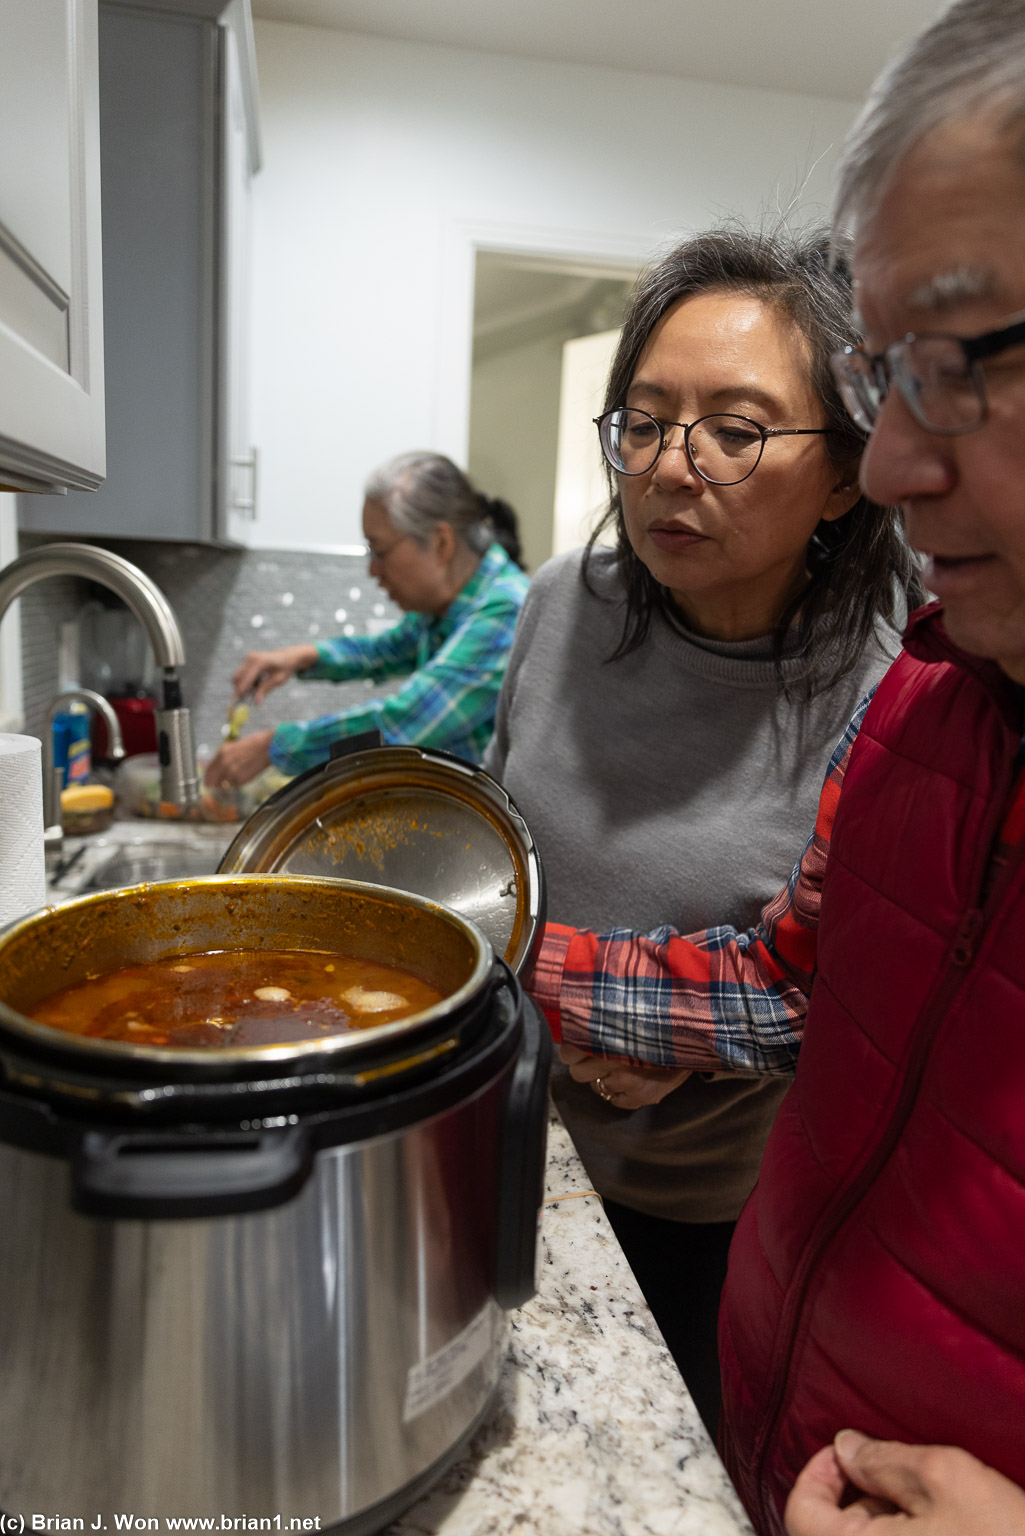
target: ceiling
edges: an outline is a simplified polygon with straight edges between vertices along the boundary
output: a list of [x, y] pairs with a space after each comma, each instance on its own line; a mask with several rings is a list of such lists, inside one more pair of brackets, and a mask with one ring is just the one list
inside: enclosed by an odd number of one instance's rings
[[528, 58], [602, 66], [858, 101], [884, 62], [943, 8], [942, 0], [625, 0], [454, 0], [252, 0], [253, 17], [337, 29], [385, 38], [460, 47]]

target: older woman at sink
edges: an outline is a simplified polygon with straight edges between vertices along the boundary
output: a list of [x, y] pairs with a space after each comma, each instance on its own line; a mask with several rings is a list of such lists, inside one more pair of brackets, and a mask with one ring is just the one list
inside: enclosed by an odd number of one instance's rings
[[292, 677], [339, 681], [407, 677], [397, 692], [303, 723], [287, 723], [224, 744], [206, 769], [206, 783], [219, 788], [246, 783], [270, 764], [291, 776], [326, 760], [335, 741], [377, 729], [386, 742], [437, 747], [478, 763], [491, 735], [497, 700], [528, 579], [503, 544], [517, 552], [514, 515], [506, 504], [486, 498], [449, 459], [435, 453], [414, 452], [397, 457], [376, 470], [367, 483], [362, 521], [371, 575], [407, 616], [377, 637], [344, 637], [249, 653], [232, 678], [237, 699], [252, 692], [257, 702]]

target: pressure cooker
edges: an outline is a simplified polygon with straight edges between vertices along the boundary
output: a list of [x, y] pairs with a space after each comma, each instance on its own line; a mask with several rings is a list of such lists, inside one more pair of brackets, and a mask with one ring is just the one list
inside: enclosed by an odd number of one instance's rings
[[[507, 1343], [507, 1312], [531, 1296], [544, 1158], [549, 1032], [516, 979], [539, 938], [545, 900], [540, 862], [515, 807], [487, 775], [444, 755], [376, 747], [302, 776], [240, 832], [218, 875], [95, 894], [21, 920], [0, 939], [0, 1511], [114, 1517], [278, 1520], [362, 1536], [384, 1528], [459, 1455], [490, 1409]], [[26, 1017], [41, 996], [102, 970], [201, 950], [250, 947], [334, 950], [407, 965], [438, 988], [442, 1001], [404, 1020], [314, 1040], [216, 1051], [172, 1049], [66, 1035]], [[472, 916], [394, 882], [396, 857], [408, 886], [429, 885], [431, 865], [450, 901], [463, 879]]]

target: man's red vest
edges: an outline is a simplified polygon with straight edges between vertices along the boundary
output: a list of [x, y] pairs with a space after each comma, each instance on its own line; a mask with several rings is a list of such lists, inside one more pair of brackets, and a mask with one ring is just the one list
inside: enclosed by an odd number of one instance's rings
[[806, 1461], [844, 1426], [887, 1439], [960, 1446], [1025, 1485], [1025, 847], [1019, 846], [987, 890], [986, 869], [1009, 802], [1020, 738], [1020, 695], [997, 668], [953, 647], [935, 605], [915, 615], [901, 656], [877, 689], [853, 749], [840, 796], [823, 889], [817, 967], [796, 1080], [784, 1101], [732, 1246], [720, 1324], [724, 1395], [722, 1451], [758, 1532], [779, 1533], [786, 1496]]

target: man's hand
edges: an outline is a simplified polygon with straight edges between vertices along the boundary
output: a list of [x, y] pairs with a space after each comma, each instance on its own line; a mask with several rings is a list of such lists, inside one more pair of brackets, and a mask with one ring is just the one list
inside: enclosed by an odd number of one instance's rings
[[592, 1056], [572, 1046], [564, 1044], [559, 1046], [559, 1059], [570, 1067], [570, 1074], [576, 1081], [589, 1084], [598, 1095], [615, 1108], [626, 1111], [657, 1104], [691, 1075], [689, 1071], [674, 1068], [640, 1067]]
[[270, 764], [269, 749], [274, 730], [268, 729], [223, 744], [207, 766], [203, 780], [209, 788], [227, 788], [245, 784], [254, 778]]
[[[789, 1536], [911, 1536], [1025, 1536], [1025, 1494], [1019, 1486], [957, 1447], [913, 1445], [875, 1440], [846, 1429], [810, 1460], [796, 1481], [785, 1510], [785, 1524]], [[842, 1509], [840, 1506], [849, 1483], [862, 1495]]]
[[288, 680], [297, 672], [313, 666], [317, 659], [317, 652], [314, 645], [305, 642], [273, 651], [250, 651], [232, 677], [236, 700], [253, 690], [255, 702], [260, 704], [268, 693]]

